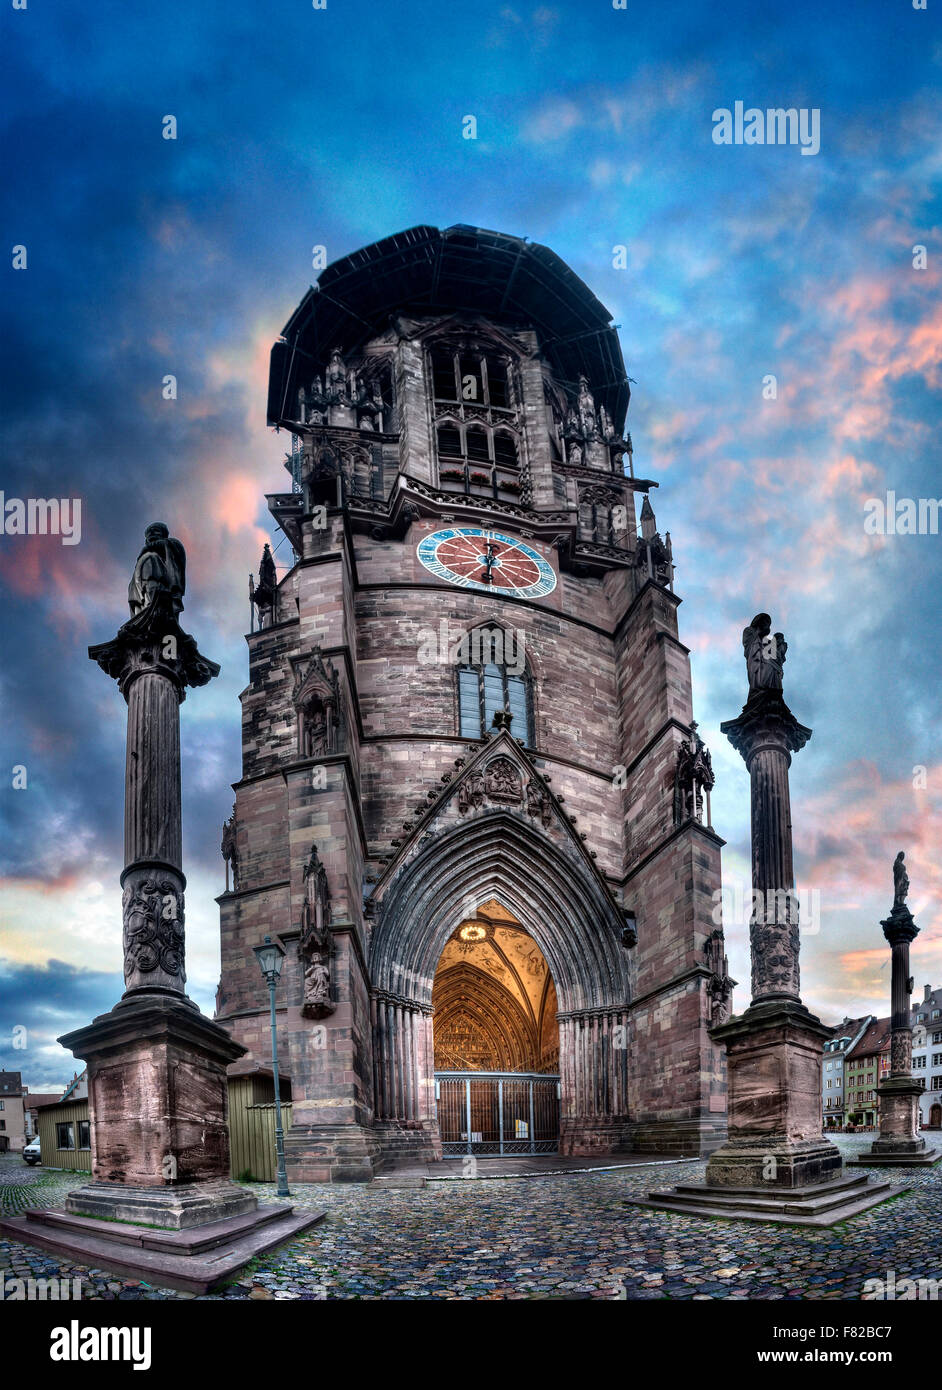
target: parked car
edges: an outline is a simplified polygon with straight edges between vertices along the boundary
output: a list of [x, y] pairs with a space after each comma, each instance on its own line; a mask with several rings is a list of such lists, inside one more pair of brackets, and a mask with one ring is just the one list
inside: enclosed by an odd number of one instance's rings
[[37, 1136], [26, 1145], [23, 1151], [23, 1157], [26, 1163], [31, 1166], [41, 1162], [40, 1138]]

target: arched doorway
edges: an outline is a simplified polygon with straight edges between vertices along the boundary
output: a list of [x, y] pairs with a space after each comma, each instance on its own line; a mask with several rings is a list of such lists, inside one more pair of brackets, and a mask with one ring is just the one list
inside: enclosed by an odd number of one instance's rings
[[930, 1105], [929, 1114], [928, 1127], [934, 1129], [942, 1128], [942, 1104], [938, 1103], [934, 1103]]
[[524, 928], [496, 899], [490, 899], [456, 926], [440, 957], [432, 991], [436, 1110], [444, 1155], [468, 1152], [495, 1155], [555, 1152], [558, 1148], [559, 1108], [559, 1038], [556, 991], [551, 972], [539, 946]]
[[427, 834], [421, 847], [378, 891], [370, 950], [375, 1125], [386, 1154], [403, 1153], [441, 1155], [434, 1058], [433, 993], [439, 962], [460, 924], [477, 919], [480, 907], [495, 901], [540, 950], [557, 995], [560, 1108], [560, 1153], [607, 1153], [628, 1148], [628, 1012], [631, 998], [624, 919], [580, 850], [567, 843], [561, 849], [520, 816], [500, 811], [485, 813], [436, 835]]

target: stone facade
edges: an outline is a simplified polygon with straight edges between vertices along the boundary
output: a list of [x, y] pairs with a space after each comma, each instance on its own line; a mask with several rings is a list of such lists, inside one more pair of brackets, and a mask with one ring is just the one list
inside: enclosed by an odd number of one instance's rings
[[[222, 966], [216, 1017], [256, 1059], [269, 1052], [268, 997], [251, 949], [270, 932], [289, 952], [278, 993], [279, 1065], [292, 1080], [293, 1125], [286, 1139], [289, 1179], [365, 1180], [397, 1155], [439, 1156], [433, 991], [438, 961], [461, 923], [490, 901], [535, 942], [549, 968], [557, 1002], [561, 1149], [572, 1154], [637, 1149], [703, 1153], [723, 1141], [726, 1105], [723, 1051], [708, 1036], [731, 992], [715, 913], [722, 848], [699, 795], [677, 795], [693, 747], [689, 651], [679, 639], [670, 537], [658, 535], [648, 480], [635, 478], [630, 438], [620, 433], [629, 395], [619, 346], [607, 312], [547, 249], [470, 228], [414, 229], [331, 266], [291, 319], [272, 355], [269, 421], [292, 431], [292, 490], [267, 499], [294, 552], [276, 583], [263, 556], [242, 706], [243, 768], [223, 846], [232, 886], [220, 897]], [[456, 527], [480, 533], [482, 571], [451, 581], [421, 559]], [[302, 941], [313, 849], [323, 870], [326, 943], [317, 949], [315, 994], [330, 1006], [311, 1016], [312, 958]], [[503, 662], [465, 661], [460, 643], [483, 630], [503, 642]], [[476, 720], [458, 667], [481, 673], [481, 721]], [[532, 592], [506, 575], [540, 576]], [[699, 759], [697, 788], [712, 786]]]

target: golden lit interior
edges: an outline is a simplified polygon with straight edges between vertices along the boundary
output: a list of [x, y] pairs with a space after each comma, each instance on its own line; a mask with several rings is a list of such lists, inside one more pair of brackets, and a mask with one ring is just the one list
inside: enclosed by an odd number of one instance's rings
[[481, 905], [474, 916], [461, 922], [442, 953], [433, 986], [435, 1071], [555, 1072], [558, 1066], [557, 995], [546, 960], [533, 938], [500, 903], [493, 899]]

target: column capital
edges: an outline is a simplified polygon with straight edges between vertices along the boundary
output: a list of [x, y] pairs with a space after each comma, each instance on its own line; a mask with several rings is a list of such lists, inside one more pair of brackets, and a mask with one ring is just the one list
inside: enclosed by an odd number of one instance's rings
[[89, 657], [97, 663], [105, 673], [115, 679], [126, 700], [131, 686], [138, 675], [161, 674], [176, 686], [181, 701], [185, 698], [186, 686], [204, 686], [220, 672], [220, 666], [200, 653], [194, 638], [180, 628], [169, 594], [159, 591], [148, 605], [122, 625], [112, 640], [88, 648]]
[[891, 946], [911, 943], [919, 933], [919, 928], [905, 904], [897, 904], [893, 908], [889, 917], [881, 922], [885, 938]]
[[790, 760], [790, 754], [799, 751], [810, 740], [813, 730], [799, 723], [788, 707], [780, 691], [774, 690], [752, 691], [738, 718], [721, 723], [720, 728], [748, 765], [757, 752], [764, 748], [780, 751]]

